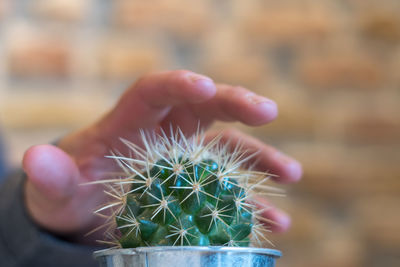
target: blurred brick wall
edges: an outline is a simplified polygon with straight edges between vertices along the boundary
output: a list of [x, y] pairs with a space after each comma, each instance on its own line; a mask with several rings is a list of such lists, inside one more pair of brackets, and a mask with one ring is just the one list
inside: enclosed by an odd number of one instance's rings
[[6, 135], [12, 163], [18, 163], [23, 152], [29, 145], [48, 142], [95, 119], [112, 105], [126, 86], [141, 74], [152, 70], [186, 68], [209, 75], [217, 81], [242, 85], [275, 99], [280, 107], [280, 118], [269, 126], [252, 129], [235, 125], [295, 156], [303, 162], [305, 170], [304, 180], [297, 185], [286, 186], [288, 198], [270, 200], [283, 207], [293, 215], [294, 226], [288, 234], [270, 236], [284, 255], [277, 266], [400, 266], [400, 0], [223, 0], [219, 1], [203, 0], [194, 1], [176, 0], [0, 0], [0, 120]]

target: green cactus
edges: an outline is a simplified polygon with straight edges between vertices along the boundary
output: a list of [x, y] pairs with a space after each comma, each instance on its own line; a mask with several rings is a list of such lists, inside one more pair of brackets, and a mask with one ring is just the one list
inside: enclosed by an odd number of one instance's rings
[[230, 153], [229, 144], [221, 145], [218, 137], [209, 142], [205, 143], [205, 135], [199, 132], [191, 138], [186, 138], [179, 129], [169, 136], [164, 133], [156, 137], [142, 132], [143, 148], [126, 140], [121, 140], [129, 149], [130, 157], [115, 152], [109, 158], [115, 159], [123, 172], [118, 178], [105, 181], [109, 188], [107, 194], [118, 200], [98, 209], [98, 213], [110, 207], [113, 211], [109, 224], [108, 236], [112, 236], [118, 246], [125, 248], [132, 248], [142, 246], [171, 246], [175, 245], [186, 246], [249, 246], [251, 242], [261, 244], [268, 240], [265, 236], [266, 228], [262, 223], [259, 209], [251, 197], [254, 193], [266, 188], [275, 189], [263, 184], [269, 179], [270, 174], [253, 171], [243, 167], [255, 155], [242, 151], [240, 144]]

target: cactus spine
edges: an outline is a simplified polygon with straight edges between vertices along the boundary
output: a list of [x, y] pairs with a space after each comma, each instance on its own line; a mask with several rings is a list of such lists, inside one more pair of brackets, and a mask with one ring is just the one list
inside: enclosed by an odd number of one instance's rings
[[111, 243], [124, 248], [132, 248], [142, 246], [222, 246], [238, 246], [261, 245], [267, 240], [264, 234], [268, 231], [263, 224], [265, 220], [260, 215], [262, 211], [251, 197], [256, 193], [279, 190], [264, 184], [271, 176], [267, 173], [254, 171], [244, 167], [255, 154], [244, 151], [239, 144], [232, 150], [229, 143], [221, 144], [219, 136], [209, 142], [205, 142], [205, 135], [199, 131], [193, 136], [187, 139], [179, 129], [168, 136], [163, 132], [158, 136], [142, 133], [142, 147], [121, 138], [129, 150], [129, 156], [125, 156], [118, 152], [114, 152], [108, 157], [116, 160], [122, 172], [117, 178], [104, 181], [108, 188], [107, 194], [114, 200], [95, 212], [100, 213], [107, 209], [112, 209], [112, 215], [108, 221], [108, 236], [115, 240]]

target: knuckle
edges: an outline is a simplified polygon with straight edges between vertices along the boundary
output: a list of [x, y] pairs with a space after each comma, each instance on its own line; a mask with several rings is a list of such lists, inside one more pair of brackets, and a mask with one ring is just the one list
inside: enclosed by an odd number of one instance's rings
[[175, 70], [170, 73], [175, 77], [179, 78], [183, 78], [188, 75], [192, 74], [193, 72], [183, 69], [177, 69], [179, 70]]
[[253, 93], [244, 87], [242, 86], [228, 86], [223, 89], [225, 89], [227, 94], [234, 96], [243, 97], [248, 94], [251, 93], [251, 94]]

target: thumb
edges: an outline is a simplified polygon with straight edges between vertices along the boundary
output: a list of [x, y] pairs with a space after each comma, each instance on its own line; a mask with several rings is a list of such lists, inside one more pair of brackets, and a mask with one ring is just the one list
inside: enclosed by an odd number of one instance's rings
[[50, 145], [39, 145], [29, 148], [25, 153], [23, 159], [23, 168], [29, 178], [27, 182], [31, 184], [33, 190], [37, 190], [43, 197], [52, 200], [62, 200], [74, 194], [77, 189], [78, 185], [79, 171], [73, 159], [66, 153], [57, 147]]
[[65, 232], [75, 230], [77, 225], [67, 222], [71, 220], [69, 213], [65, 212], [65, 207], [70, 205], [71, 200], [78, 190], [79, 171], [73, 159], [66, 153], [57, 147], [50, 145], [39, 145], [29, 148], [25, 153], [23, 159], [23, 166], [28, 178], [25, 187], [25, 199], [27, 209], [32, 218], [36, 223], [49, 230], [60, 232]]

